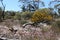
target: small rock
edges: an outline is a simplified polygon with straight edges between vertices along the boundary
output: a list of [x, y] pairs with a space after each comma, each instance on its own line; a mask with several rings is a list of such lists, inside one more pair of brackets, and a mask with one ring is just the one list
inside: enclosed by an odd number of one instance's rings
[[7, 40], [7, 38], [3, 37], [1, 38], [0, 39], [1, 40]]

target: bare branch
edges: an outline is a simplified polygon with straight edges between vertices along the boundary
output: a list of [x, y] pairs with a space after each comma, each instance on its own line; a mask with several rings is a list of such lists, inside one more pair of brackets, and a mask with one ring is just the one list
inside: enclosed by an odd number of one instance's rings
[[60, 6], [60, 4], [56, 4], [55, 6], [54, 4], [54, 8], [58, 8], [56, 7]]

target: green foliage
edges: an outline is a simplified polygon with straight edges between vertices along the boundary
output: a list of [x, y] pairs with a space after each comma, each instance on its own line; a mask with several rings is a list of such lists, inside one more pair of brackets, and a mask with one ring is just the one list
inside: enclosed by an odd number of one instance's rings
[[25, 20], [20, 20], [20, 24], [22, 24], [22, 25], [28, 22]]
[[11, 17], [12, 16], [15, 16], [15, 12], [10, 12]]
[[13, 19], [13, 16], [5, 15], [5, 19]]
[[59, 28], [60, 28], [60, 21], [57, 21], [56, 23]]
[[[25, 3], [22, 5], [22, 11], [30, 10], [29, 11], [34, 11], [39, 8], [39, 5], [41, 6], [45, 6], [44, 2], [40, 0], [28, 0], [28, 1], [27, 0], [19, 0], [19, 2], [21, 2], [21, 3]], [[38, 4], [41, 3], [41, 4]], [[32, 3], [32, 2], [34, 2]], [[27, 3], [27, 4], [26, 3]], [[25, 4], [26, 4], [26, 5]], [[27, 5], [27, 6], [26, 6]]]
[[52, 21], [53, 19], [53, 17], [49, 14], [49, 10], [47, 9], [43, 9], [35, 11], [31, 19], [32, 22], [39, 22], [48, 21]]
[[52, 23], [52, 30], [54, 30], [54, 32], [59, 33], [60, 33], [60, 20], [58, 21], [54, 21], [56, 22]]
[[16, 13], [16, 16], [15, 14], [14, 19], [15, 19], [21, 20], [21, 13]]
[[22, 18], [26, 19], [30, 19], [32, 15], [32, 13], [28, 11], [24, 11], [26, 12], [22, 12], [21, 17], [22, 15]]
[[5, 19], [14, 19], [14, 17], [16, 14], [16, 12], [12, 11], [6, 11], [5, 14]]
[[15, 16], [11, 16], [10, 13], [5, 13], [5, 18], [3, 19], [13, 19], [14, 17]]

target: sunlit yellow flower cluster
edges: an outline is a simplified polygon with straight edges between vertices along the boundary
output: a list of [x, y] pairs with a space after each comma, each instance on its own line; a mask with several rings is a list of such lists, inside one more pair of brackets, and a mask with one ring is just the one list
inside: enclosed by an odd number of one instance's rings
[[35, 11], [31, 19], [32, 22], [38, 22], [46, 20], [48, 21], [52, 21], [53, 18], [50, 14], [49, 15], [47, 10], [38, 10], [36, 11]]

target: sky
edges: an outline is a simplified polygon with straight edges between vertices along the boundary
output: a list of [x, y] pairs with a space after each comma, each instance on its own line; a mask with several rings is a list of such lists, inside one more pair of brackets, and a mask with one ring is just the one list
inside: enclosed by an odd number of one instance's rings
[[[4, 1], [4, 5], [6, 5], [6, 8], [4, 9], [11, 11], [11, 10], [14, 11], [19, 11], [20, 9], [18, 0], [4, 0], [3, 3]], [[1, 4], [0, 2], [0, 6], [3, 6]]]
[[[15, 11], [20, 11], [21, 9], [19, 5], [20, 4], [22, 4], [17, 1], [19, 0], [3, 0], [4, 4], [5, 6], [6, 4], [6, 12], [7, 10], [12, 11], [10, 10]], [[48, 2], [49, 4], [50, 0], [41, 0], [45, 2], [45, 7], [48, 7]], [[0, 2], [0, 6], [3, 6], [1, 4]]]

